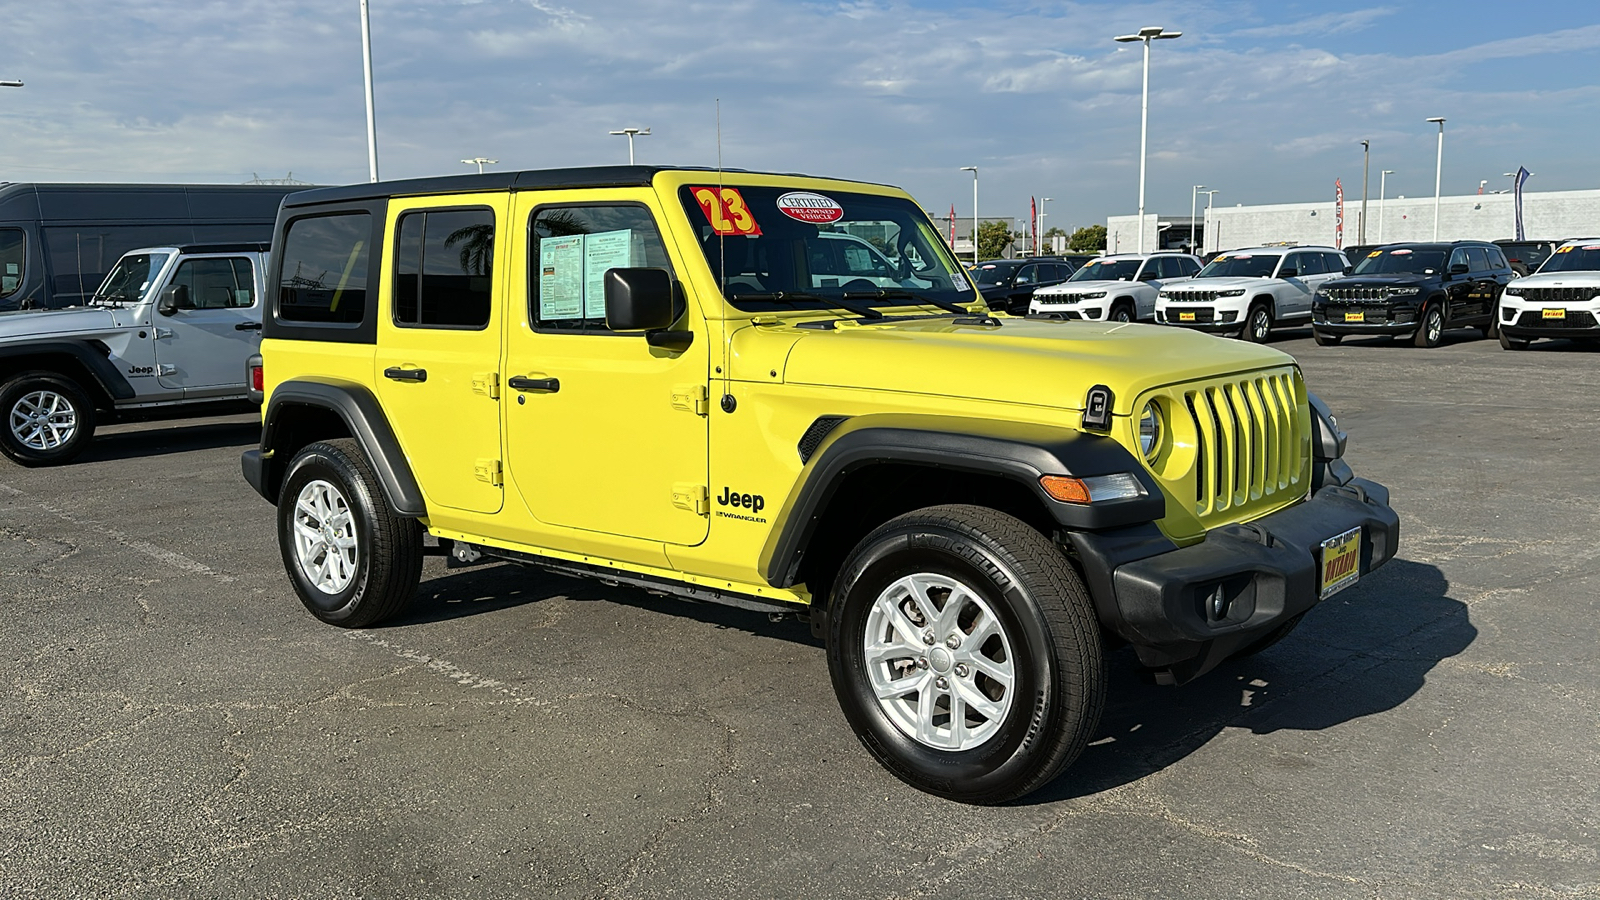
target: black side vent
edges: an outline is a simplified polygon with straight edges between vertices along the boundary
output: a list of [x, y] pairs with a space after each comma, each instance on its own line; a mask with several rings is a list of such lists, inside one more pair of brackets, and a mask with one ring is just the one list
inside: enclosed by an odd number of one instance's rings
[[825, 439], [838, 424], [846, 420], [847, 416], [821, 416], [810, 425], [798, 443], [798, 451], [803, 464], [807, 462]]

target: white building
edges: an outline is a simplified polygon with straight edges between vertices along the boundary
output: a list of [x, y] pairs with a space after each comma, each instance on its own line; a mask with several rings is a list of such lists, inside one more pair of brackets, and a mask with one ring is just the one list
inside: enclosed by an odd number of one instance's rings
[[[1333, 199], [1321, 202], [1213, 208], [1204, 219], [1201, 234], [1206, 251], [1256, 246], [1283, 241], [1334, 246], [1337, 216]], [[1524, 234], [1531, 240], [1600, 235], [1600, 190], [1524, 193]], [[1438, 240], [1513, 238], [1515, 231], [1512, 193], [1442, 197], [1439, 203]], [[1432, 240], [1434, 236], [1434, 197], [1388, 197], [1381, 205], [1375, 196], [1368, 199], [1367, 243]], [[1145, 249], [1182, 243], [1188, 236], [1178, 223], [1187, 223], [1188, 216], [1168, 217], [1145, 215]], [[1114, 216], [1107, 219], [1107, 252], [1131, 252], [1138, 244], [1138, 216]], [[1345, 193], [1343, 247], [1360, 243], [1361, 198]]]

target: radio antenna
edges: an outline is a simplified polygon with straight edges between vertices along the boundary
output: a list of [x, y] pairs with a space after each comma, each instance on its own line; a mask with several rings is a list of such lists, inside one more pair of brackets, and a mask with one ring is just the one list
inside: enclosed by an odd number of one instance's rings
[[[722, 194], [724, 186], [720, 118], [720, 98], [714, 98], [716, 115], [717, 168], [718, 180], [717, 203], [723, 203]], [[721, 229], [718, 229], [719, 251], [719, 290], [726, 290], [726, 235], [721, 233]]]

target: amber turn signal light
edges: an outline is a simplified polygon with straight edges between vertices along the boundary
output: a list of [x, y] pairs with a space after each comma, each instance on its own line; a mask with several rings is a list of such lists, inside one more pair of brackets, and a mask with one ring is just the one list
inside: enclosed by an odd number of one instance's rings
[[1081, 479], [1068, 476], [1054, 475], [1048, 475], [1040, 477], [1040, 484], [1048, 495], [1054, 499], [1062, 502], [1086, 504], [1090, 502], [1090, 494], [1088, 486]]

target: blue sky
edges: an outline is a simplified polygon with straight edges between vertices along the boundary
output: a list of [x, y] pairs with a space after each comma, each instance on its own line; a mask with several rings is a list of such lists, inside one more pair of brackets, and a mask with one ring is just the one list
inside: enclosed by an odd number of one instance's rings
[[[1192, 184], [1216, 187], [1218, 205], [1331, 199], [1334, 177], [1344, 178], [1347, 199], [1361, 196], [1361, 138], [1372, 141], [1372, 197], [1382, 169], [1391, 169], [1389, 196], [1431, 194], [1436, 131], [1424, 118], [1446, 116], [1444, 192], [1469, 193], [1523, 164], [1536, 173], [1529, 190], [1600, 189], [1600, 2], [1354, 4], [1226, 2], [1032, 3], [891, 2], [799, 3], [764, 0], [664, 3], [612, 0], [372, 0], [380, 165], [386, 179], [466, 172], [462, 157], [497, 157], [500, 170], [626, 162], [626, 141], [606, 132], [631, 125], [654, 129], [636, 144], [641, 163], [716, 164], [715, 99], [722, 102], [722, 155], [725, 166], [832, 175], [900, 184], [933, 210], [971, 212], [971, 176], [958, 167], [980, 165], [983, 212], [1025, 216], [1029, 195], [1051, 196], [1049, 225], [1083, 225], [1135, 211], [1137, 195], [1140, 50], [1110, 38], [1152, 24], [1186, 33], [1153, 52], [1148, 209], [1186, 215]], [[358, 0], [124, 0], [0, 0], [0, 79], [22, 79], [25, 89], [0, 89], [0, 181], [238, 181], [286, 174], [321, 183], [364, 181], [367, 175]]]

